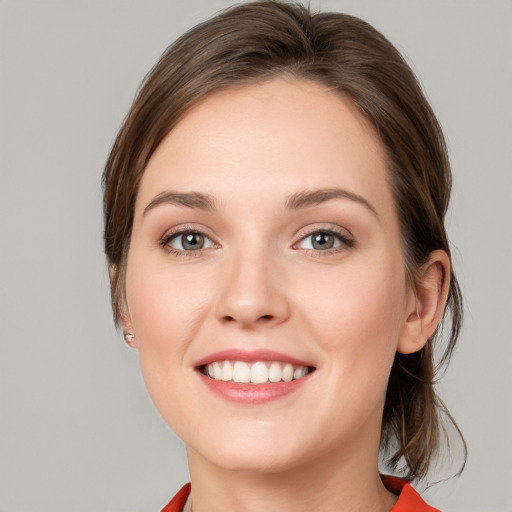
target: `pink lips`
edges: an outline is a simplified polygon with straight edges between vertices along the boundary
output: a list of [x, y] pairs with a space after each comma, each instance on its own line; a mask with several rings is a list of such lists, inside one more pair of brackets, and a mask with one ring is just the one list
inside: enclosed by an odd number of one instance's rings
[[277, 361], [298, 366], [313, 367], [310, 363], [289, 356], [278, 352], [267, 350], [261, 350], [248, 351], [233, 349], [214, 353], [203, 358], [196, 363], [197, 374], [205, 385], [215, 394], [229, 401], [244, 404], [259, 404], [275, 400], [290, 394], [297, 390], [308, 381], [311, 373], [302, 378], [286, 382], [282, 382], [259, 384], [244, 384], [227, 381], [216, 380], [205, 375], [202, 371], [203, 367], [216, 361], [242, 361], [246, 362], [269, 361]]

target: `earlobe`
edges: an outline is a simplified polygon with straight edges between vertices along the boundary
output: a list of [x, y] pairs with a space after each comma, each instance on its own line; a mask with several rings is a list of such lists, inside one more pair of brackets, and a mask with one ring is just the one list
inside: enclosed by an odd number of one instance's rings
[[123, 331], [123, 336], [127, 344], [134, 349], [138, 348], [136, 339], [131, 322], [131, 319], [126, 305], [123, 300], [123, 303], [120, 308], [121, 323]]
[[134, 333], [129, 314], [125, 305], [121, 305], [121, 323], [123, 331], [123, 336], [127, 344], [132, 348], [137, 349], [137, 341]]
[[[118, 296], [117, 299], [120, 302], [119, 307], [119, 318], [123, 332], [123, 336], [126, 343], [132, 348], [137, 349], [137, 342], [133, 330], [131, 319], [125, 299]], [[118, 269], [116, 265], [111, 264], [109, 267], [109, 275], [112, 289], [116, 288], [119, 278], [118, 273]]]
[[131, 347], [136, 349], [137, 348], [135, 339], [135, 335], [131, 333], [125, 332], [124, 335], [125, 342]]
[[431, 253], [428, 260], [421, 269], [415, 285], [411, 290], [407, 305], [406, 318], [397, 348], [398, 352], [406, 354], [421, 350], [429, 338], [433, 336], [442, 318], [448, 296], [450, 280], [450, 258], [444, 250], [437, 250]]

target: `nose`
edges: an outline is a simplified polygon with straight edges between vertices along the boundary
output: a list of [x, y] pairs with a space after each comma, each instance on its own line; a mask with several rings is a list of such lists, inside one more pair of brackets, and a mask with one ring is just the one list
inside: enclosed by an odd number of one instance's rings
[[269, 258], [268, 254], [250, 255], [245, 254], [234, 258], [224, 266], [222, 273], [219, 275], [220, 291], [216, 305], [216, 316], [222, 323], [235, 325], [248, 330], [277, 325], [283, 322], [288, 318], [290, 313], [283, 273], [279, 270], [278, 265]]

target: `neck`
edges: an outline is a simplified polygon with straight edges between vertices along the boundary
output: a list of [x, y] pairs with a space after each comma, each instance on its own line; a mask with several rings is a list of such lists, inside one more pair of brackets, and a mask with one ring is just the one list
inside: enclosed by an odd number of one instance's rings
[[355, 456], [362, 454], [354, 449], [354, 456], [345, 453], [340, 457], [332, 457], [319, 456], [317, 461], [308, 461], [308, 464], [277, 472], [254, 472], [232, 471], [221, 468], [204, 459], [195, 451], [189, 449], [188, 454], [192, 488], [191, 500], [193, 512], [266, 512], [277, 509], [281, 512], [310, 512], [318, 509], [324, 512], [388, 512], [396, 501], [396, 497], [387, 491], [382, 482], [378, 472], [377, 457], [365, 460]]

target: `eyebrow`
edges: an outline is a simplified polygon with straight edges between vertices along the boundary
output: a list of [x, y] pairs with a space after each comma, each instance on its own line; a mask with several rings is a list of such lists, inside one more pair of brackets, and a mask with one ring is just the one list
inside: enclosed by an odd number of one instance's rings
[[172, 191], [165, 191], [155, 197], [145, 208], [143, 214], [144, 215], [149, 211], [162, 204], [169, 204], [207, 211], [214, 211], [218, 209], [215, 198], [207, 194], [196, 192], [188, 192], [184, 193]]
[[[304, 190], [288, 195], [284, 206], [288, 210], [297, 210], [318, 205], [333, 199], [347, 199], [363, 205], [379, 219], [378, 214], [374, 206], [367, 200], [363, 197], [347, 190], [338, 188], [329, 188], [325, 189]], [[217, 211], [218, 207], [216, 199], [211, 195], [198, 192], [185, 192], [165, 191], [155, 197], [145, 208], [143, 214], [144, 215], [149, 211], [162, 204], [171, 204], [184, 207], [206, 211]]]
[[379, 216], [374, 206], [367, 200], [363, 197], [347, 190], [338, 188], [328, 188], [324, 189], [306, 190], [289, 195], [285, 205], [287, 210], [296, 210], [318, 205], [332, 199], [347, 199], [353, 201], [362, 205], [374, 214], [378, 219]]

